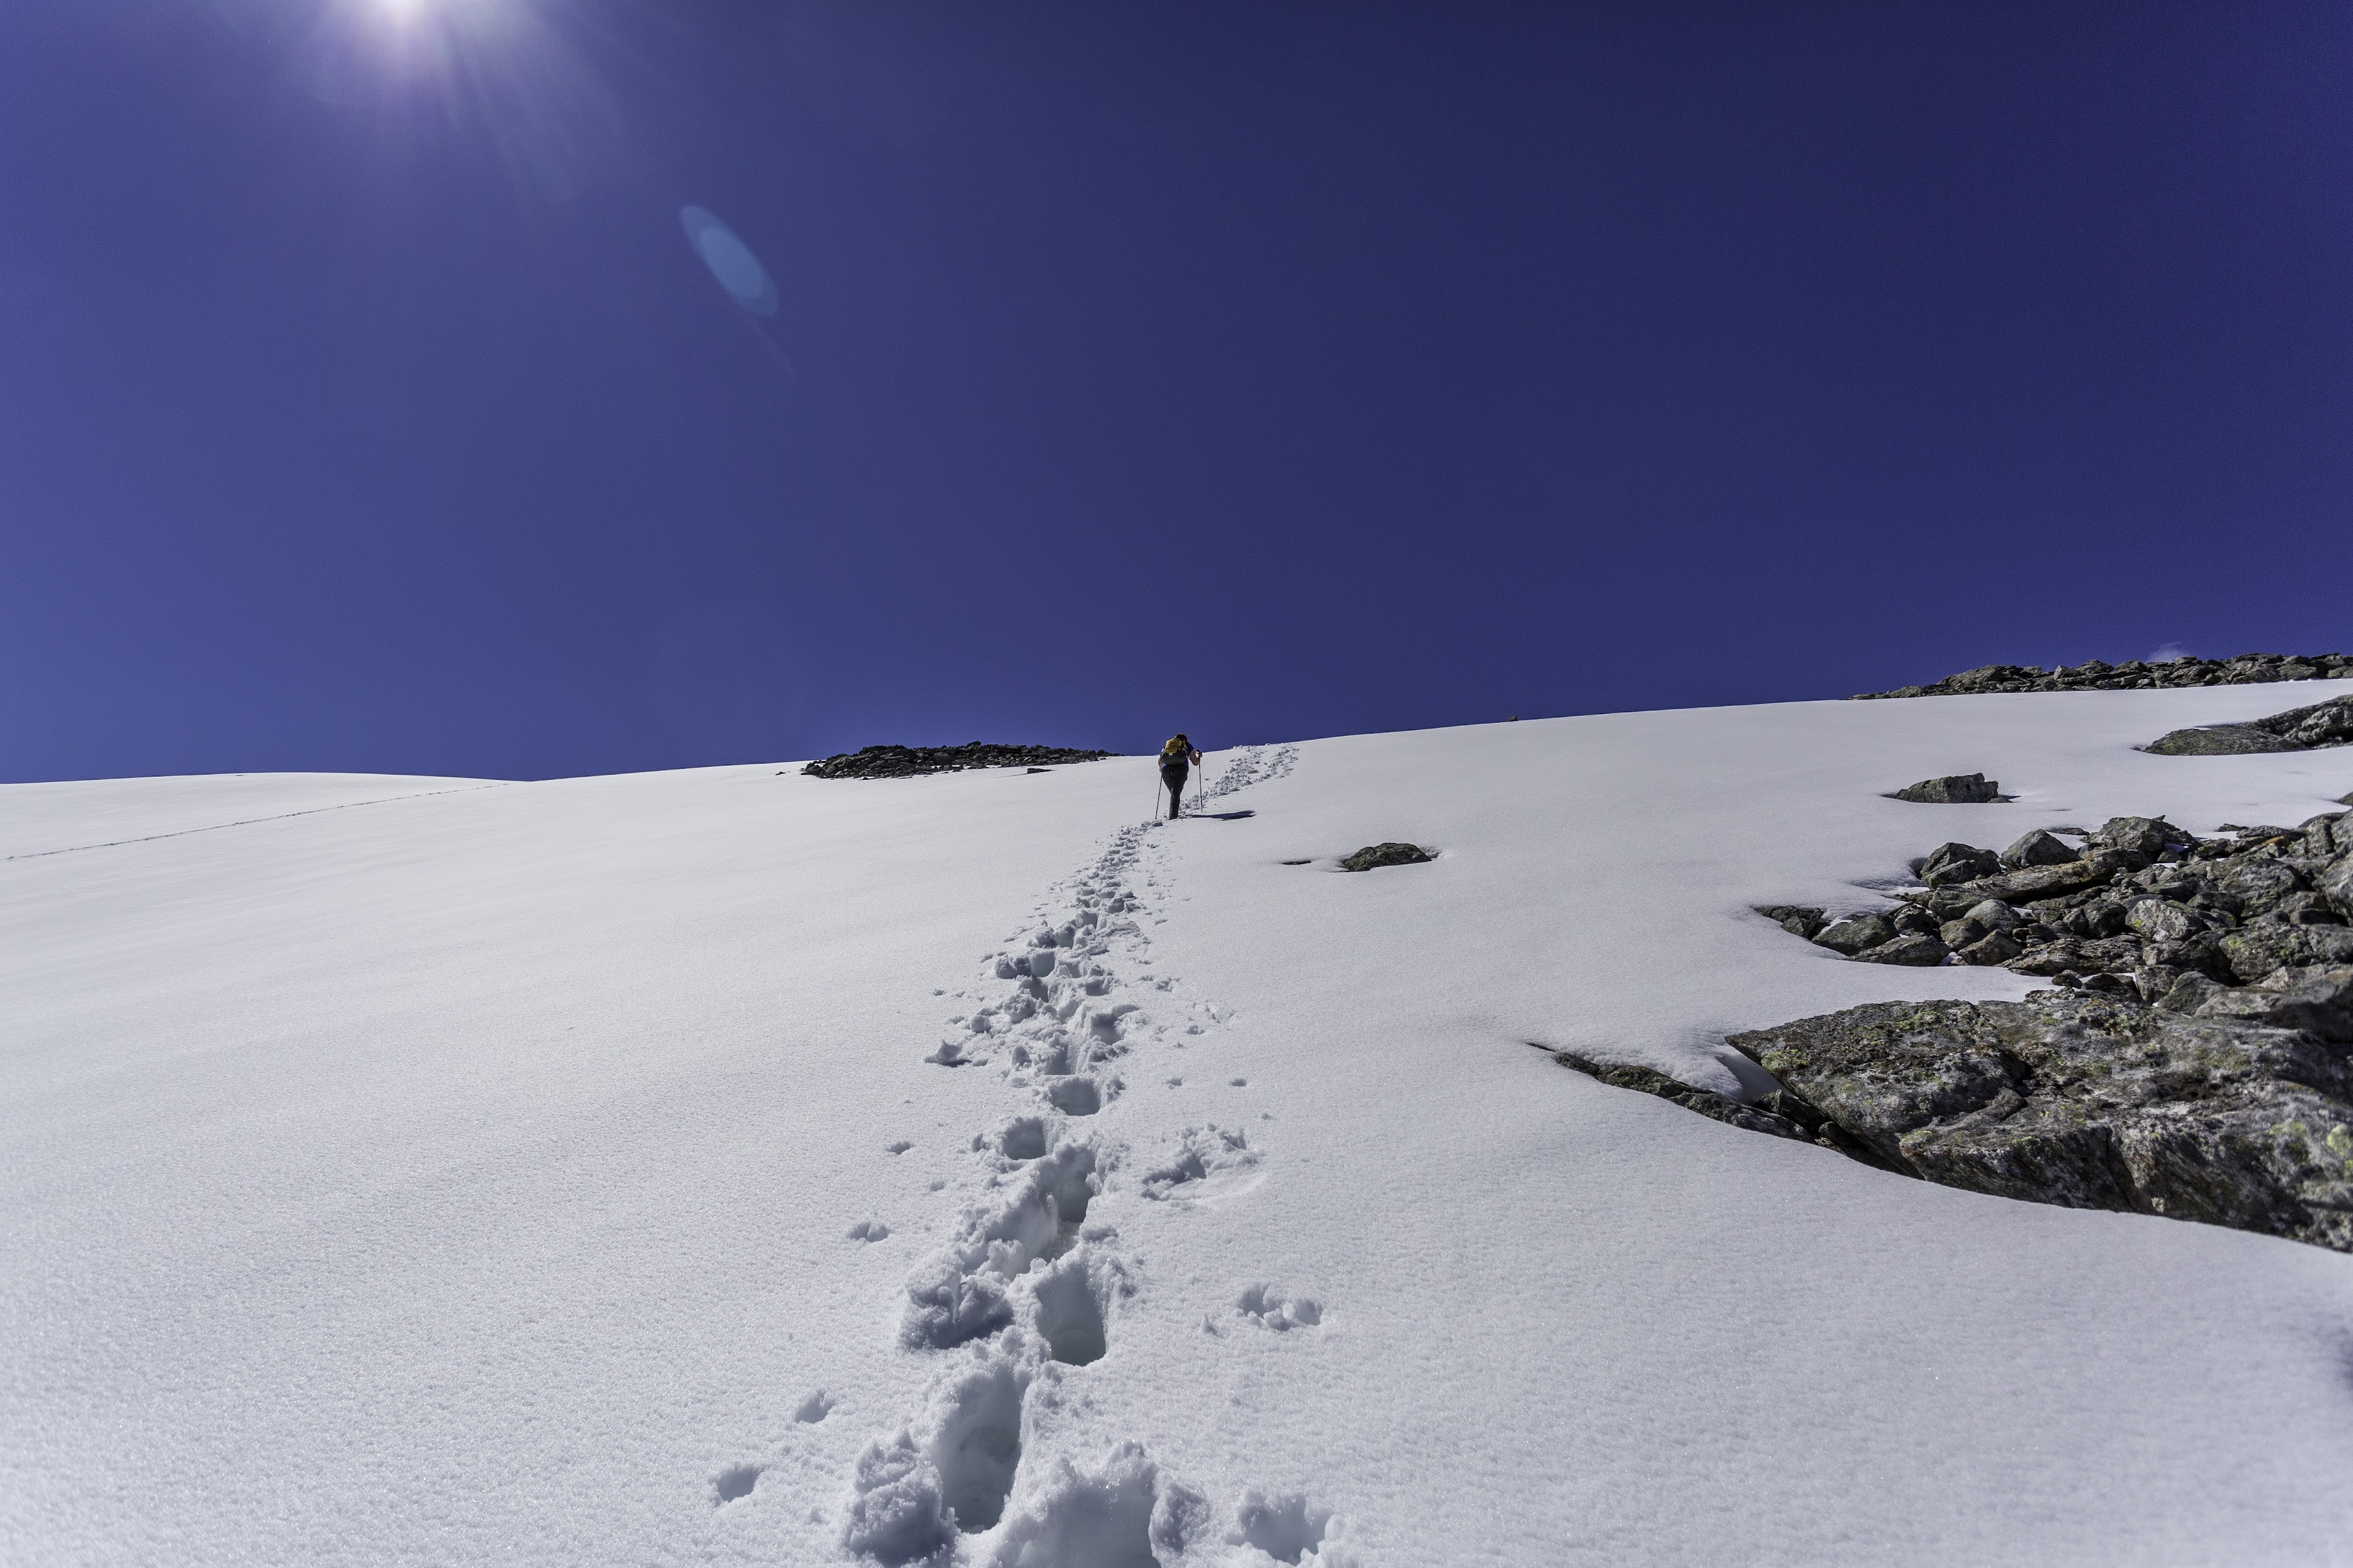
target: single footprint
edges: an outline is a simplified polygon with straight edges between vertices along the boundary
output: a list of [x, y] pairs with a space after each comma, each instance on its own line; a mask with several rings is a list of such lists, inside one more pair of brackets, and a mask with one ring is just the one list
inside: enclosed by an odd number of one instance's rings
[[759, 1466], [747, 1464], [735, 1466], [723, 1471], [712, 1480], [716, 1506], [723, 1506], [748, 1495], [754, 1489], [762, 1471]]
[[915, 1147], [912, 1141], [902, 1139], [894, 1141], [886, 1145], [886, 1152], [894, 1155], [902, 1153]]
[[820, 1387], [811, 1392], [794, 1411], [794, 1420], [803, 1424], [816, 1424], [823, 1421], [837, 1403]]
[[1269, 1498], [1253, 1488], [1244, 1493], [1239, 1510], [1236, 1530], [1228, 1535], [1228, 1544], [1253, 1546], [1282, 1563], [1298, 1564], [1305, 1553], [1321, 1546], [1332, 1517], [1328, 1510], [1312, 1506], [1303, 1496], [1296, 1494]]
[[877, 1219], [871, 1218], [855, 1223], [847, 1233], [847, 1238], [871, 1243], [887, 1238], [891, 1233], [888, 1226]]
[[1243, 1290], [1236, 1304], [1239, 1314], [1277, 1332], [1321, 1324], [1321, 1304], [1307, 1297], [1284, 1297], [1269, 1285], [1256, 1283]]
[[1229, 1080], [1230, 1086], [1238, 1088], [1247, 1087], [1249, 1080], [1245, 1078], [1238, 1077]]

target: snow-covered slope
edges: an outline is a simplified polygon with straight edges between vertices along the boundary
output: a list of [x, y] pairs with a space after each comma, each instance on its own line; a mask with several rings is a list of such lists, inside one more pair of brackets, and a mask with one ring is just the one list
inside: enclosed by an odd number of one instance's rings
[[[1744, 1133], [1560, 1069], [1531, 1040], [1735, 1087], [1722, 1033], [1873, 999], [2021, 994], [2032, 983], [2000, 971], [1852, 965], [1748, 913], [1756, 902], [1850, 904], [1945, 837], [2000, 845], [2033, 826], [2161, 811], [2186, 826], [2303, 819], [2353, 785], [2353, 752], [2158, 759], [2130, 748], [2173, 727], [2258, 716], [2344, 685], [1831, 703], [1611, 716], [1273, 746], [1212, 758], [1213, 818], [1145, 827], [1145, 761], [878, 783], [812, 781], [773, 765], [520, 785], [408, 779], [206, 779], [0, 788], [0, 1561], [32, 1563], [838, 1563], [919, 1552], [956, 1505], [955, 1560], [1042, 1568], [1126, 1563], [2353, 1563], [2341, 1479], [2353, 1471], [2353, 1258], [2185, 1223], [2010, 1204], [1882, 1175], [1820, 1150]], [[1912, 806], [1878, 793], [1936, 773], [1996, 775], [2014, 804]], [[1333, 857], [1393, 837], [1436, 847], [1435, 864], [1345, 876]]]

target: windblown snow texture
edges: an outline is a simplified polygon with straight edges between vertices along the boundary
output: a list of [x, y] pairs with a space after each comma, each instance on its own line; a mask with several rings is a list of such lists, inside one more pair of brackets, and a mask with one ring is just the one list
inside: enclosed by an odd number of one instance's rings
[[[512, 785], [443, 780], [171, 780], [0, 790], [0, 1560], [32, 1563], [1125, 1564], [2322, 1563], [2343, 1559], [2342, 1477], [2353, 1467], [2353, 1258], [2270, 1238], [2141, 1215], [2043, 1207], [1896, 1179], [1797, 1140], [1762, 1138], [1563, 1070], [1524, 1041], [1742, 1100], [1757, 1091], [1728, 1033], [1879, 1001], [2015, 999], [2038, 982], [1995, 968], [1858, 965], [1757, 919], [1761, 901], [1858, 911], [1933, 838], [2010, 844], [2031, 828], [2157, 812], [2187, 827], [2302, 820], [2353, 786], [2345, 751], [2167, 759], [2133, 749], [2168, 730], [2253, 719], [2338, 688], [2302, 684], [1630, 714], [1320, 742], [1211, 759], [1212, 816], [1147, 826], [1151, 759], [843, 784], [765, 766]], [[1894, 784], [1981, 769], [2014, 800], [1925, 806], [1883, 797]], [[1348, 876], [1339, 859], [1383, 841], [1438, 847], [1430, 863]]]

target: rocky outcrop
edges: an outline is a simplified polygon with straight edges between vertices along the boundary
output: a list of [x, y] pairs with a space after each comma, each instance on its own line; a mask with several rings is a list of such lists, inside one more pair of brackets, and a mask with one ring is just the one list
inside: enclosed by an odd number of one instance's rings
[[1967, 1190], [2063, 1205], [2163, 1215], [2274, 1235], [2353, 1251], [2353, 967], [2273, 988], [2277, 1004], [2253, 1018], [2199, 1010], [2188, 1016], [2130, 999], [2045, 990], [2017, 1003], [1883, 1003], [1728, 1037], [1780, 1083], [1772, 1115], [1835, 1148], [1855, 1144], [1885, 1167]]
[[1883, 1003], [1729, 1037], [1729, 1043], [1774, 1077], [1776, 1090], [1735, 1113], [1660, 1074], [1561, 1058], [1609, 1083], [1661, 1095], [1726, 1123], [1810, 1141], [1926, 1180], [2026, 1200], [2203, 1220], [2353, 1252], [2353, 812], [2332, 812], [2287, 826], [2223, 825], [2228, 837], [2200, 838], [2158, 817], [2113, 817], [2098, 830], [2035, 829], [2000, 852], [1948, 842], [1912, 864], [1920, 885], [1898, 889], [1886, 906], [1831, 918], [1820, 907], [1770, 905], [1757, 910], [1795, 936], [1862, 963], [1997, 964], [2057, 983], [2016, 1003]]
[[[2177, 988], [2194, 979], [2221, 990], [2255, 985], [2285, 970], [2353, 963], [2353, 812], [2316, 816], [2297, 827], [2228, 826], [2232, 837], [2199, 839], [2160, 818], [2115, 817], [2097, 831], [2033, 829], [2000, 852], [1951, 841], [1913, 864], [1920, 885], [1899, 889], [1886, 906], [1831, 919], [1820, 909], [1771, 904], [1757, 910], [1798, 936], [1852, 959], [1882, 963], [2003, 965], [2017, 973], [2175, 1007]], [[2194, 984], [2179, 993], [2183, 1008], [2204, 1004]]]
[[1345, 858], [1340, 863], [1344, 870], [1353, 872], [1365, 871], [1374, 868], [1430, 862], [1433, 857], [1419, 846], [1401, 842], [1387, 842], [1364, 847]]
[[1116, 754], [1109, 752], [1039, 746], [1015, 746], [972, 742], [961, 746], [918, 748], [892, 745], [868, 746], [854, 753], [842, 753], [807, 763], [800, 772], [818, 778], [887, 778], [993, 767], [1039, 767], [1098, 760]]
[[1855, 700], [1868, 700], [2010, 692], [2101, 689], [2141, 689], [2353, 678], [2353, 656], [2342, 654], [2292, 656], [2257, 653], [2222, 660], [2185, 658], [2159, 661], [2133, 660], [2115, 666], [2097, 659], [2074, 667], [1988, 665], [1931, 683], [1858, 695]]
[[2255, 721], [2173, 731], [2152, 742], [2143, 750], [2159, 755], [2207, 755], [2291, 752], [2353, 744], [2353, 697], [2340, 697], [2323, 703], [2295, 709]]
[[1892, 798], [1914, 803], [1935, 804], [1978, 804], [1996, 802], [2002, 799], [1998, 783], [1987, 780], [1981, 773], [1961, 775], [1948, 775], [1927, 779], [1892, 792]]

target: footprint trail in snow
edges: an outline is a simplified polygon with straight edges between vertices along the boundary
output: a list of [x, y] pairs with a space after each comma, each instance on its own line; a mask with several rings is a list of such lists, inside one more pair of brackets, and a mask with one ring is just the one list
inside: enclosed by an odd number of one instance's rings
[[[1107, 1355], [1123, 1306], [1136, 1296], [1138, 1272], [1113, 1227], [1089, 1216], [1107, 1191], [1155, 1202], [1187, 1202], [1232, 1184], [1262, 1157], [1240, 1130], [1188, 1128], [1174, 1146], [1135, 1162], [1111, 1131], [1131, 1073], [1142, 1081], [1166, 1069], [1147, 1059], [1219, 1025], [1218, 1009], [1185, 996], [1176, 979], [1151, 974], [1144, 889], [1158, 884], [1155, 824], [1118, 829], [1098, 859], [1065, 881], [1038, 923], [987, 956], [984, 997], [925, 1059], [944, 1068], [998, 1072], [1013, 1098], [1004, 1116], [969, 1139], [971, 1197], [951, 1226], [949, 1239], [911, 1274], [896, 1328], [905, 1352], [938, 1358], [921, 1407], [902, 1426], [871, 1441], [857, 1458], [840, 1537], [846, 1548], [885, 1565], [986, 1563], [995, 1568], [1063, 1568], [1161, 1563], [1282, 1562], [1341, 1568], [1337, 1522], [1302, 1498], [1246, 1495], [1222, 1525], [1207, 1497], [1170, 1475], [1136, 1443], [1122, 1443], [1090, 1470], [1051, 1449], [1068, 1377]], [[1211, 801], [1289, 773], [1298, 749], [1245, 748], [1201, 794]], [[1238, 1305], [1239, 1320], [1287, 1330], [1318, 1321], [1314, 1303], [1286, 1301], [1258, 1286]]]

